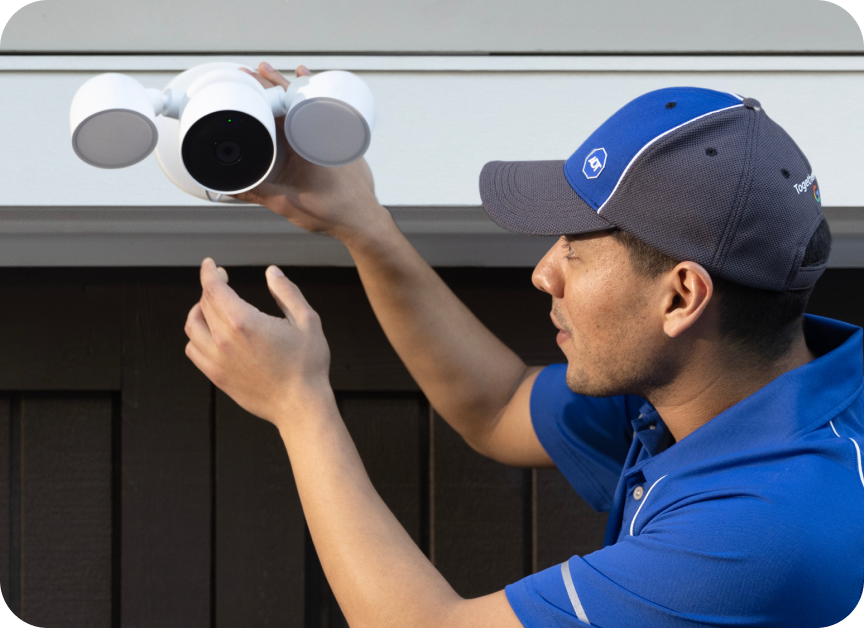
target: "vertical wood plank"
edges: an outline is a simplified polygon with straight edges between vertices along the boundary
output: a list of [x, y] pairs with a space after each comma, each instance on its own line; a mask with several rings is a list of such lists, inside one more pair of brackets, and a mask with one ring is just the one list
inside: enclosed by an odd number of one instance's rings
[[[421, 395], [415, 394], [374, 393], [366, 395], [351, 393], [337, 394], [340, 411], [372, 483], [378, 493], [421, 550], [428, 554], [429, 521], [428, 498], [428, 405]], [[321, 566], [310, 540], [307, 561], [307, 602], [310, 606], [306, 623], [307, 628], [346, 628], [347, 623], [324, 576]]]
[[111, 628], [111, 399], [109, 394], [72, 396], [25, 396], [21, 405], [21, 619], [34, 625], [91, 628]]
[[423, 503], [424, 484], [427, 480], [428, 454], [424, 450], [427, 445], [427, 406], [418, 395], [400, 396], [385, 393], [371, 396], [341, 395], [340, 410], [372, 483], [378, 493], [421, 550], [427, 551], [428, 523], [427, 504]]
[[186, 338], [184, 327], [188, 312], [201, 297], [197, 268], [185, 269], [150, 269], [133, 273], [123, 293], [124, 359], [122, 401], [122, 625], [133, 627], [211, 628], [211, 384], [185, 355]]
[[431, 458], [434, 471], [431, 489], [434, 513], [432, 522], [434, 539], [432, 550], [435, 565], [460, 596], [471, 598], [491, 593], [525, 576], [530, 569], [531, 531], [526, 528], [530, 505], [530, 471], [500, 464], [473, 451], [455, 431], [435, 413], [433, 420]]
[[11, 608], [12, 604], [10, 600], [10, 547], [11, 535], [10, 524], [11, 520], [10, 501], [10, 451], [11, 437], [10, 414], [10, 400], [8, 395], [0, 395], [0, 589], [6, 604]]
[[9, 596], [10, 608], [16, 615], [20, 616], [21, 602], [21, 394], [12, 394], [9, 401], [10, 444], [9, 491], [10, 507], [9, 575]]
[[39, 268], [0, 268], [0, 282], [4, 303], [15, 306], [0, 308], [0, 345], [3, 349], [3, 358], [0, 362], [0, 389], [16, 391], [35, 390], [119, 390], [122, 356], [119, 294], [117, 269]]
[[232, 628], [240, 626], [302, 628], [304, 621], [305, 522], [286, 450], [278, 430], [274, 425], [248, 413], [219, 390], [216, 394], [216, 468], [215, 530], [216, 554], [216, 628]]
[[574, 490], [560, 471], [556, 469], [536, 469], [536, 561], [535, 570], [542, 570], [562, 562], [574, 555], [582, 556], [602, 548], [608, 513], [596, 513]]

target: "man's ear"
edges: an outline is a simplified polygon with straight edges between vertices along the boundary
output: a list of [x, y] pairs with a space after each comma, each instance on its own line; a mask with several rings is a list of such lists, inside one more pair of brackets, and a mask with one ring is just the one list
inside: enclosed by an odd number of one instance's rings
[[683, 261], [665, 275], [662, 281], [665, 294], [664, 303], [664, 317], [663, 322], [664, 332], [671, 338], [677, 337], [696, 323], [705, 310], [713, 294], [713, 282], [707, 271], [700, 264], [690, 261]]

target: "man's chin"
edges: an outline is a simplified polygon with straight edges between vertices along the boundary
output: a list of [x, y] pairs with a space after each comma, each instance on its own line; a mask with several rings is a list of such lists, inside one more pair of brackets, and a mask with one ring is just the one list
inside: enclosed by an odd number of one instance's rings
[[566, 383], [569, 389], [573, 392], [581, 395], [593, 397], [607, 397], [616, 394], [608, 392], [608, 386], [599, 386], [597, 382], [592, 381], [586, 377], [584, 373], [574, 373], [572, 366], [568, 366], [566, 378]]

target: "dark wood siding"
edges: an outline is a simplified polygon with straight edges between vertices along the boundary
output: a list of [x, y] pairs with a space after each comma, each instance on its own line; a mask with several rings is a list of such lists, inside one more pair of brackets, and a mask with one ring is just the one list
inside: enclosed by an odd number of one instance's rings
[[220, 390], [215, 394], [215, 509], [214, 518], [215, 626], [222, 628], [241, 626], [300, 628], [304, 625], [305, 523], [285, 447], [277, 427], [246, 412]]
[[20, 564], [20, 613], [30, 623], [39, 626], [73, 626], [83, 628], [110, 628], [112, 620], [112, 399], [108, 393], [84, 394], [23, 394], [20, 400]]
[[[10, 562], [11, 536], [11, 518], [12, 512], [10, 496], [11, 483], [10, 478], [11, 465], [10, 456], [11, 433], [10, 418], [10, 395], [0, 394], [0, 586], [4, 600], [9, 607], [14, 609], [10, 593]], [[16, 503], [15, 511], [19, 510]]]
[[186, 357], [184, 349], [187, 339], [183, 328], [189, 308], [200, 298], [201, 289], [195, 285], [197, 271], [184, 269], [173, 272], [149, 271], [136, 274], [128, 270], [130, 280], [117, 286], [122, 304], [122, 402], [121, 593], [121, 617], [123, 626], [152, 626], [184, 628], [210, 628], [212, 592], [212, 437], [212, 385]]
[[[275, 427], [245, 412], [208, 382], [185, 356], [184, 320], [200, 293], [197, 268], [154, 269], [0, 269], [0, 425], [0, 587], [9, 606], [26, 621], [45, 627], [148, 626], [195, 628], [258, 626], [337, 627], [345, 623], [324, 578], [308, 534], [284, 446]], [[374, 485], [417, 543], [463, 596], [480, 596], [571, 556], [600, 549], [606, 517], [590, 510], [556, 470], [511, 469], [477, 455], [437, 416], [390, 347], [365, 298], [355, 270], [342, 268], [287, 268], [322, 318], [332, 353], [331, 376], [339, 406]], [[487, 326], [532, 365], [562, 361], [548, 316], [549, 297], [532, 288], [529, 269], [447, 268], [438, 272]], [[812, 296], [810, 311], [864, 324], [864, 298], [858, 290], [864, 271], [829, 269]], [[231, 282], [240, 295], [264, 311], [279, 314], [264, 284], [263, 268], [230, 268]]]

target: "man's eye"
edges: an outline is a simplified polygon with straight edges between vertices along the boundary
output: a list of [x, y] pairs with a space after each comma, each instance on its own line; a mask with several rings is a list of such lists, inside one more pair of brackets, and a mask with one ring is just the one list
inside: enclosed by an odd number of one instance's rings
[[576, 254], [572, 249], [569, 242], [565, 240], [562, 243], [562, 248], [567, 252], [566, 259], [572, 259], [576, 258]]

